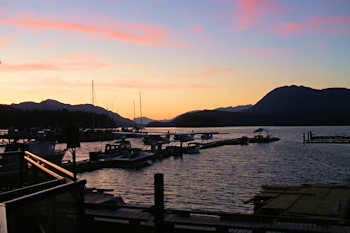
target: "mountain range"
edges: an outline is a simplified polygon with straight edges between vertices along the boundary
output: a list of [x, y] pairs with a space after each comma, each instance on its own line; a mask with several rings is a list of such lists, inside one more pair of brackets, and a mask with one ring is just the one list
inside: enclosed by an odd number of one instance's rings
[[[247, 105], [232, 107], [223, 107], [212, 110], [196, 110], [184, 113], [170, 120], [155, 121], [146, 117], [142, 117], [142, 123], [150, 127], [209, 127], [232, 126], [278, 125], [350, 125], [350, 89], [344, 88], [330, 88], [319, 90], [308, 87], [291, 85], [293, 86], [287, 86], [279, 87], [266, 94], [263, 98], [254, 105]], [[106, 115], [115, 122], [117, 126], [121, 127], [128, 126], [134, 126], [141, 123], [140, 118], [135, 118], [134, 121], [124, 118], [117, 114], [100, 107], [89, 104], [71, 105], [48, 99], [40, 103], [28, 102], [10, 105], [11, 108], [27, 112], [35, 110], [42, 111], [53, 111], [66, 110], [70, 112], [78, 111], [81, 112]]]
[[[240, 106], [232, 107], [233, 106], [227, 107], [222, 107], [214, 109], [214, 110], [230, 112], [236, 112], [248, 109], [252, 107], [254, 105], [238, 105]], [[182, 115], [191, 113], [200, 112], [200, 110], [193, 110], [180, 115], [170, 120], [160, 120], [156, 122], [162, 122], [164, 123], [169, 122], [175, 120]], [[148, 123], [157, 121], [146, 117], [142, 117], [142, 123], [143, 125], [147, 125]], [[134, 122], [138, 124], [141, 124], [141, 117], [139, 117], [134, 119]]]
[[132, 120], [125, 118], [122, 117], [118, 114], [107, 110], [101, 107], [95, 106], [91, 104], [86, 104], [74, 105], [66, 104], [59, 102], [55, 100], [48, 99], [39, 103], [31, 102], [25, 102], [18, 104], [11, 104], [10, 106], [14, 108], [26, 111], [31, 111], [35, 110], [44, 111], [52, 111], [63, 110], [65, 109], [71, 112], [78, 111], [91, 113], [98, 114], [103, 114], [108, 116], [113, 120], [115, 121], [116, 125], [121, 126], [133, 126], [136, 124]]
[[184, 114], [169, 122], [152, 122], [147, 125], [151, 127], [210, 127], [233, 126], [277, 125], [350, 125], [350, 89], [342, 88], [330, 88], [319, 90], [313, 89], [308, 87], [291, 85], [277, 88], [268, 93], [255, 105], [247, 109], [236, 112], [230, 112], [218, 110], [207, 110]]

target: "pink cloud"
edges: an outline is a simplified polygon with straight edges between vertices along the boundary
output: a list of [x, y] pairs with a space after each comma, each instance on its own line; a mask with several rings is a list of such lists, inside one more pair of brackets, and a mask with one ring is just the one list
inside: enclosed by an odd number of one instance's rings
[[7, 8], [3, 7], [0, 7], [0, 14], [5, 13], [6, 12]]
[[204, 27], [202, 26], [195, 26], [197, 27], [192, 27], [190, 30], [192, 33], [199, 34], [203, 33], [204, 29]]
[[14, 34], [7, 34], [5, 35], [1, 35], [0, 38], [0, 48], [3, 48], [8, 46], [12, 44], [16, 37], [18, 37], [18, 35]]
[[135, 68], [144, 68], [144, 66], [143, 65], [135, 64], [131, 64], [130, 67]]
[[68, 31], [78, 33], [84, 33], [96, 36], [101, 39], [119, 40], [131, 42], [139, 44], [158, 46], [186, 47], [186, 45], [182, 43], [174, 41], [168, 38], [171, 36], [170, 30], [154, 25], [148, 24], [124, 24], [118, 23], [118, 27], [99, 26], [95, 26], [87, 24], [54, 19], [50, 17], [39, 15], [32, 15], [25, 17], [4, 17], [0, 18], [0, 25], [15, 26], [35, 31], [40, 30]]
[[306, 20], [302, 22], [291, 22], [283, 23], [271, 29], [276, 35], [284, 37], [301, 34], [310, 33], [331, 33], [334, 35], [343, 35], [350, 34], [350, 16], [341, 16], [337, 17], [310, 17]]
[[323, 43], [315, 43], [313, 44], [309, 44], [298, 47], [293, 48], [289, 48], [271, 49], [246, 49], [246, 51], [254, 56], [259, 57], [265, 57], [274, 56], [279, 54], [291, 52], [292, 51], [309, 49], [317, 47], [323, 47], [327, 45]]
[[48, 42], [40, 42], [39, 41], [38, 46], [45, 48], [53, 48], [54, 46], [52, 43]]
[[[16, 63], [3, 61], [0, 67], [0, 71], [6, 72], [27, 71], [37, 71], [72, 70], [91, 70], [100, 69], [110, 64], [104, 61], [99, 61], [93, 58], [89, 58], [89, 56], [84, 58], [85, 55], [79, 55], [74, 58], [70, 58], [70, 60], [66, 61], [62, 61], [63, 58], [54, 58], [47, 61], [36, 62], [22, 63]], [[84, 59], [77, 59], [82, 58]]]
[[9, 40], [0, 40], [0, 48], [3, 48], [9, 46], [11, 43], [11, 41]]
[[235, 7], [230, 11], [232, 11], [229, 17], [235, 25], [230, 30], [238, 30], [247, 29], [255, 26], [261, 22], [261, 18], [270, 17], [275, 17], [291, 9], [289, 8], [275, 3], [268, 0], [226, 0], [226, 2], [234, 3]]

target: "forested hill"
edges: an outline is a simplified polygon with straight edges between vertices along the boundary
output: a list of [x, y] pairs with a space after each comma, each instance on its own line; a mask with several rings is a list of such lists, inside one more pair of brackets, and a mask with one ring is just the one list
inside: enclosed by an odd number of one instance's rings
[[[0, 128], [5, 129], [11, 127], [21, 129], [35, 127], [47, 127], [52, 129], [65, 127], [69, 123], [73, 121], [76, 124], [80, 127], [85, 128], [91, 128], [93, 123], [92, 119], [92, 114], [87, 112], [77, 111], [69, 111], [65, 109], [61, 110], [38, 110], [26, 111], [14, 108], [8, 105], [0, 105]], [[94, 123], [96, 128], [113, 127], [118, 126], [114, 120], [107, 115], [103, 114], [94, 114]]]
[[120, 115], [111, 111], [105, 109], [101, 107], [92, 105], [93, 104], [83, 104], [75, 105], [65, 104], [55, 100], [48, 99], [39, 103], [31, 102], [25, 102], [18, 104], [12, 104], [11, 106], [14, 108], [28, 111], [37, 110], [45, 111], [49, 110], [50, 111], [67, 110], [70, 112], [82, 112], [98, 114], [102, 114], [106, 115], [110, 118], [119, 126], [134, 126], [136, 122], [134, 122], [129, 119], [121, 117]]
[[223, 126], [245, 126], [268, 125], [300, 126], [311, 125], [350, 125], [350, 89], [342, 88], [331, 88], [319, 90], [301, 86], [286, 86], [274, 89], [270, 92], [256, 104], [249, 109], [237, 112], [209, 111], [200, 111], [193, 113], [184, 114], [169, 122], [152, 122], [147, 126], [158, 127], [200, 127]]
[[280, 87], [273, 90], [260, 100], [259, 102], [245, 112], [253, 113], [270, 114], [297, 111], [313, 111], [331, 109], [343, 109], [350, 108], [350, 89], [342, 88], [329, 88], [320, 90], [314, 89], [308, 87], [300, 86], [283, 86], [285, 87]]

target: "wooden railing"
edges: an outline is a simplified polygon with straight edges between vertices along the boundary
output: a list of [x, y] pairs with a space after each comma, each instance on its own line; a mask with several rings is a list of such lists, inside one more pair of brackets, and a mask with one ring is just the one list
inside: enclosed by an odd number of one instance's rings
[[43, 182], [54, 179], [63, 179], [67, 181], [77, 181], [73, 173], [63, 168], [58, 165], [46, 160], [43, 158], [27, 151], [23, 152], [19, 151], [17, 152], [7, 152], [0, 154], [0, 181], [3, 187], [2, 186], [3, 191], [10, 190], [14, 188], [19, 188], [24, 186], [31, 185], [38, 183]]
[[[24, 159], [32, 165], [38, 168], [49, 175], [55, 178], [60, 179], [64, 178], [64, 176], [70, 180], [74, 180], [74, 174], [71, 172], [57, 165], [38, 156], [30, 152], [26, 151], [24, 153]], [[50, 167], [52, 169], [50, 169], [46, 167]], [[59, 173], [61, 174], [57, 174], [57, 172]], [[56, 170], [54, 171], [51, 170]]]

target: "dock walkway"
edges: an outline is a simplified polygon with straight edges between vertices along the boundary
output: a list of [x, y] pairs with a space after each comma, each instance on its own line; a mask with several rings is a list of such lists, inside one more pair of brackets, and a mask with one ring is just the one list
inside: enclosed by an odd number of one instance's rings
[[317, 136], [310, 131], [309, 131], [305, 134], [304, 132], [303, 137], [303, 142], [306, 143], [346, 143], [350, 143], [350, 136], [336, 136], [338, 135], [332, 136]]
[[[294, 232], [298, 233], [303, 232], [350, 232], [350, 226], [346, 226], [334, 224], [321, 224], [309, 222], [296, 222], [296, 220], [290, 221], [280, 221], [271, 219], [266, 219], [251, 215], [245, 215], [221, 213], [217, 212], [175, 210], [165, 209], [164, 225], [167, 232], [268, 232]], [[105, 229], [104, 232], [115, 232], [111, 229], [106, 231], [110, 227], [117, 229], [125, 229], [125, 232], [153, 232], [155, 217], [152, 207], [147, 208], [143, 207], [138, 208], [126, 205], [100, 204], [95, 205], [90, 203], [85, 205], [85, 213], [90, 220], [99, 228]]]
[[[297, 191], [293, 188], [283, 191], [283, 195], [302, 195], [308, 197], [308, 200], [300, 200], [300, 203], [293, 203], [297, 206], [306, 205], [304, 209], [308, 209], [308, 206], [318, 206], [317, 215], [313, 215], [310, 211], [306, 211], [303, 215], [295, 215], [295, 212], [284, 213], [279, 215], [275, 215], [264, 213], [257, 211], [254, 215], [245, 214], [229, 213], [217, 211], [185, 210], [164, 208], [164, 228], [165, 232], [241, 232], [249, 233], [262, 232], [293, 232], [297, 233], [306, 232], [350, 232], [350, 225], [347, 219], [348, 205], [350, 198], [350, 187], [328, 186], [309, 186], [307, 190]], [[103, 194], [99, 194], [92, 202], [91, 195], [85, 197], [85, 213], [93, 226], [103, 230], [103, 232], [114, 232], [112, 228], [120, 230], [117, 232], [154, 232], [155, 224], [155, 206], [151, 205], [139, 205], [123, 203], [119, 200], [115, 201], [112, 196], [106, 198]], [[281, 189], [275, 189], [270, 187], [267, 192], [266, 186], [262, 193], [257, 194], [257, 196], [272, 197], [266, 204], [266, 208], [278, 209], [287, 208], [288, 204], [292, 203], [295, 198], [277, 198]], [[339, 203], [338, 212], [334, 209], [333, 202], [338, 199], [342, 199]], [[315, 195], [314, 192], [329, 193], [328, 197]], [[98, 198], [105, 198], [101, 203]], [[331, 190], [320, 191], [326, 188]], [[288, 199], [292, 201], [284, 202]], [[317, 201], [323, 199], [321, 203]]]

